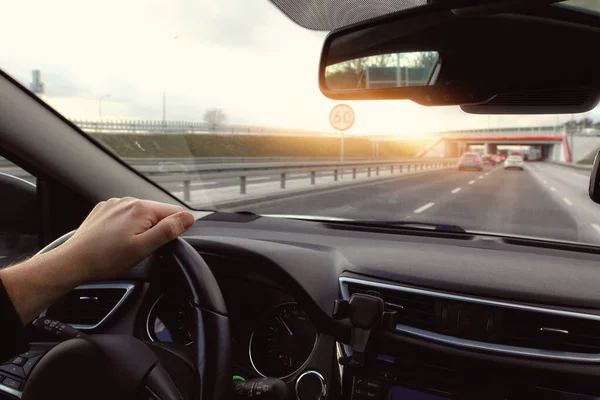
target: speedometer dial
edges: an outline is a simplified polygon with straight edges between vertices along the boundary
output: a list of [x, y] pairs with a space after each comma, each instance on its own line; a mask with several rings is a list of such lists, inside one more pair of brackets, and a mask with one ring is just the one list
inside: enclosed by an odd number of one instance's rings
[[192, 308], [189, 302], [185, 299], [172, 293], [166, 293], [157, 300], [152, 307], [148, 316], [147, 323], [147, 333], [152, 341], [174, 343], [188, 345], [193, 344], [193, 325]]
[[250, 342], [250, 359], [255, 370], [262, 376], [285, 378], [297, 371], [308, 359], [316, 343], [317, 333], [314, 326], [297, 303], [284, 303], [271, 310], [253, 333]]

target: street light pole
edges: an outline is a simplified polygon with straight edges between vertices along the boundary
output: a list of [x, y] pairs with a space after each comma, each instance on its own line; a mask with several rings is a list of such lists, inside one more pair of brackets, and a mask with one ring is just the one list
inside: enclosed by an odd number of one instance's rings
[[344, 162], [344, 130], [340, 131], [341, 138], [340, 145], [341, 143], [340, 154], [340, 161], [343, 162]]
[[99, 119], [102, 119], [102, 100], [106, 98], [110, 97], [110, 94], [106, 94], [106, 95], [100, 97], [98, 101], [98, 107]]
[[164, 91], [162, 94], [162, 117], [163, 125], [166, 121], [166, 94]]

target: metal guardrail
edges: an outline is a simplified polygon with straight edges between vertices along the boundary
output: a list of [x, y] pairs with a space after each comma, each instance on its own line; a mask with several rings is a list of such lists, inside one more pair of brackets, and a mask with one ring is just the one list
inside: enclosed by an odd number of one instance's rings
[[585, 170], [590, 170], [592, 169], [592, 165], [590, 164], [579, 164], [569, 163], [557, 161], [553, 161], [553, 163], [559, 165], [576, 169]]
[[222, 124], [218, 125], [201, 122], [185, 121], [164, 121], [142, 120], [93, 120], [71, 119], [73, 123], [83, 130], [89, 133], [130, 133], [145, 134], [164, 133], [197, 134], [245, 135], [265, 135], [288, 136], [315, 136], [319, 137], [328, 136], [338, 136], [340, 135], [332, 131], [326, 132], [307, 130], [293, 129], [227, 124]]
[[352, 176], [352, 180], [356, 180], [358, 172], [367, 172], [367, 178], [377, 177], [387, 171], [388, 176], [405, 172], [425, 171], [452, 167], [456, 165], [457, 159], [420, 159], [418, 160], [392, 161], [384, 162], [378, 161], [358, 163], [324, 163], [299, 165], [247, 166], [243, 168], [235, 167], [227, 168], [215, 167], [202, 170], [201, 173], [191, 174], [165, 174], [152, 176], [149, 178], [158, 183], [172, 182], [183, 182], [183, 199], [186, 203], [191, 201], [191, 184], [196, 180], [226, 178], [239, 178], [239, 195], [247, 195], [248, 177], [271, 175], [279, 175], [280, 181], [280, 189], [286, 189], [288, 173], [309, 172], [310, 185], [316, 185], [317, 172], [332, 171], [334, 183], [347, 171]]
[[[456, 165], [457, 159], [421, 159], [414, 159], [379, 160], [336, 162], [332, 161], [312, 162], [301, 161], [273, 162], [205, 164], [193, 164], [183, 171], [180, 165], [176, 165], [171, 169], [161, 169], [160, 165], [144, 165], [130, 164], [136, 169], [157, 183], [183, 183], [183, 199], [186, 203], [191, 201], [191, 186], [194, 181], [201, 181], [207, 179], [218, 179], [237, 178], [239, 182], [239, 195], [246, 195], [248, 191], [248, 177], [279, 175], [280, 189], [286, 189], [288, 174], [302, 172], [309, 172], [310, 185], [316, 185], [317, 172], [332, 171], [334, 183], [346, 172], [352, 175], [352, 180], [357, 179], [357, 173], [366, 172], [368, 178], [377, 177], [384, 173], [389, 176], [406, 172], [425, 171], [450, 167]], [[0, 171], [26, 179], [32, 178], [27, 172], [17, 167], [4, 166]]]
[[296, 170], [309, 168], [328, 168], [334, 166], [343, 166], [347, 167], [371, 165], [376, 165], [384, 163], [399, 163], [414, 160], [424, 161], [423, 159], [407, 158], [402, 159], [378, 160], [355, 160], [340, 162], [342, 161], [301, 161], [292, 159], [285, 161], [278, 160], [277, 162], [269, 161], [259, 161], [248, 163], [243, 162], [217, 163], [206, 163], [202, 162], [192, 163], [160, 162], [156, 164], [146, 164], [134, 162], [130, 164], [139, 171], [148, 175], [158, 175], [168, 173], [193, 174], [196, 173], [205, 174], [217, 174], [222, 176], [227, 172], [231, 172], [235, 173], [239, 171], [252, 172], [263, 172], [269, 170]]

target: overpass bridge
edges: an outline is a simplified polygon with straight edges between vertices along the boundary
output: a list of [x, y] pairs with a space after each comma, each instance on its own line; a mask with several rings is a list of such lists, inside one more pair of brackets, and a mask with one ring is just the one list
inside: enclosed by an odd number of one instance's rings
[[[430, 133], [433, 142], [419, 153], [419, 157], [435, 158], [439, 157], [456, 158], [473, 146], [484, 146], [485, 153], [495, 153], [499, 146], [512, 145], [527, 145], [540, 149], [543, 159], [551, 161], [576, 162], [590, 158], [600, 147], [600, 130], [567, 131], [566, 126], [518, 127], [460, 130]], [[289, 129], [260, 126], [230, 125], [231, 124], [213, 125], [202, 122], [178, 121], [103, 120], [91, 120], [71, 119], [72, 122], [88, 133], [121, 134], [206, 134], [229, 135], [250, 135], [336, 137], [340, 134], [332, 131], [327, 132], [296, 129]], [[402, 140], [393, 135], [382, 135], [365, 134], [353, 136], [371, 139], [373, 146], [373, 154], [377, 154], [378, 142]]]
[[496, 153], [499, 146], [530, 146], [541, 151], [542, 159], [550, 161], [575, 162], [590, 158], [591, 155], [596, 153], [600, 147], [600, 131], [589, 130], [585, 132], [568, 129], [564, 126], [541, 126], [539, 127], [498, 128], [450, 131], [433, 133], [432, 135], [435, 139], [432, 144], [421, 151], [419, 157], [457, 157], [473, 146], [483, 146], [485, 153]]

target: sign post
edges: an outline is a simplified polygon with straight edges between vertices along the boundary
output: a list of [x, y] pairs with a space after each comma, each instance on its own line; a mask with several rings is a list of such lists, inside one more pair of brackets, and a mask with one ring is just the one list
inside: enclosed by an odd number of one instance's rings
[[345, 104], [339, 104], [334, 107], [331, 111], [329, 116], [329, 120], [332, 127], [340, 132], [340, 161], [343, 162], [344, 160], [344, 132], [353, 126], [355, 119], [354, 113], [353, 109], [349, 106]]

